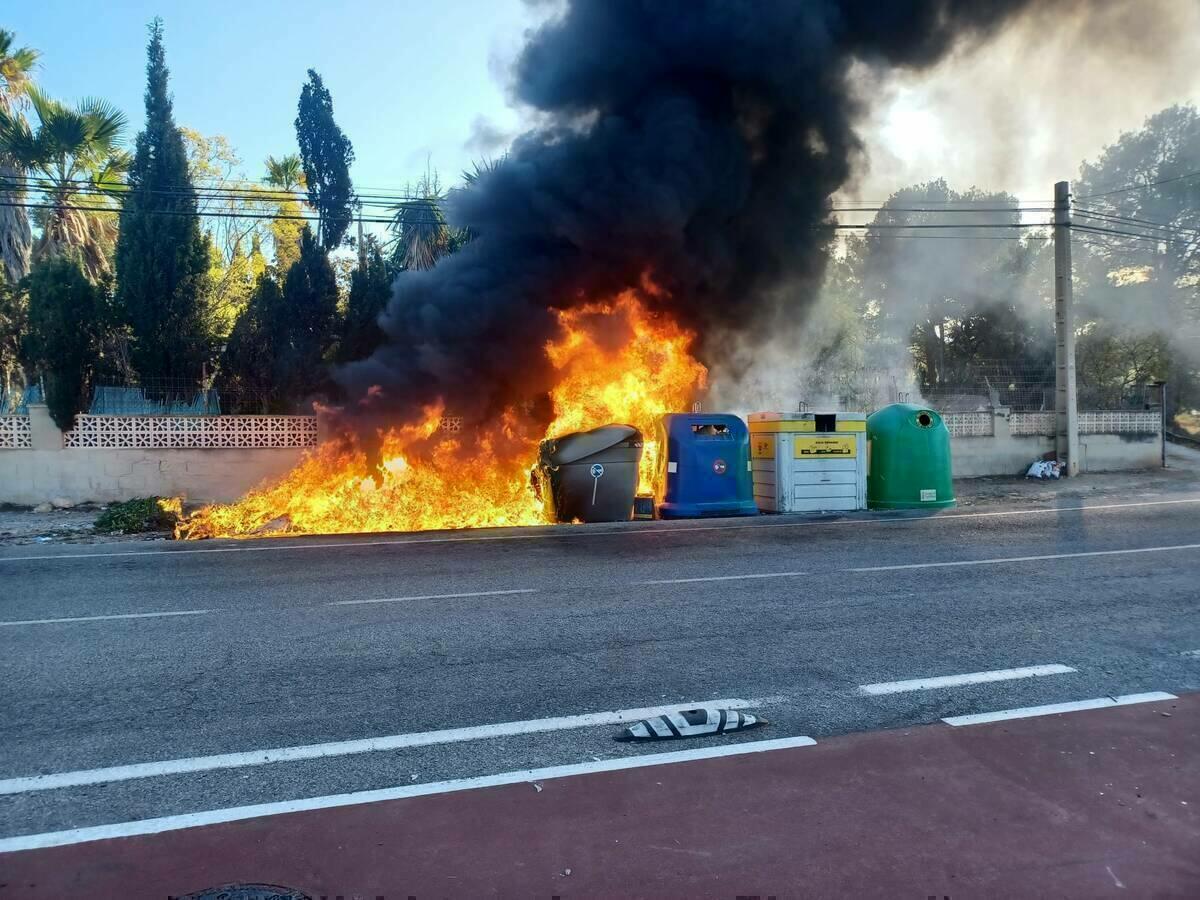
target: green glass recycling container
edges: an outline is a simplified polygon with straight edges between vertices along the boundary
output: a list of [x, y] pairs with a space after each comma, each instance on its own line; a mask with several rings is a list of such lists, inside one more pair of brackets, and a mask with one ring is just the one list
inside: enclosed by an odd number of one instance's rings
[[938, 413], [927, 407], [899, 402], [882, 408], [867, 418], [866, 425], [868, 454], [867, 505], [869, 509], [937, 509], [953, 507], [956, 503], [953, 489], [949, 430]]

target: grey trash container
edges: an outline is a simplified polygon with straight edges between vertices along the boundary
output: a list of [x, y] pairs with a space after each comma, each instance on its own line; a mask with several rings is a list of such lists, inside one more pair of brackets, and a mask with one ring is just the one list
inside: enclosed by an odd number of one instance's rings
[[550, 516], [560, 522], [603, 522], [631, 519], [638, 480], [638, 471], [642, 448], [642, 435], [634, 426], [615, 424], [545, 440], [540, 444], [538, 464], [534, 471], [534, 481]]

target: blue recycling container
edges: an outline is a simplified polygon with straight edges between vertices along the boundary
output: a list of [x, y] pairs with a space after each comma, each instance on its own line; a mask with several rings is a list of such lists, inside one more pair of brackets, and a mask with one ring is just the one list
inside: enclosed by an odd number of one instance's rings
[[662, 486], [658, 514], [664, 518], [756, 515], [758, 511], [753, 498], [748, 427], [738, 416], [726, 414], [669, 414], [661, 417], [658, 428], [658, 440], [661, 448], [659, 482]]

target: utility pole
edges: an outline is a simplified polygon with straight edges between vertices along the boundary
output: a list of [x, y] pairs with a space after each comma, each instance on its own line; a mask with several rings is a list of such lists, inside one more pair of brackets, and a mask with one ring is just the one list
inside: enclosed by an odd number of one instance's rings
[[1071, 218], [1071, 206], [1069, 182], [1063, 181], [1055, 184], [1054, 197], [1055, 307], [1056, 357], [1056, 454], [1065, 476], [1076, 476], [1079, 471], [1075, 343], [1070, 222]]

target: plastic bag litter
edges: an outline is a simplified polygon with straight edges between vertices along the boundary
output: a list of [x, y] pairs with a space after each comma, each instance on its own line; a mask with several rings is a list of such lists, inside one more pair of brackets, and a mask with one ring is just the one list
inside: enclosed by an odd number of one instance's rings
[[1054, 479], [1059, 479], [1061, 476], [1061, 465], [1056, 461], [1038, 460], [1031, 465], [1026, 473], [1026, 478], [1034, 478], [1043, 480]]

